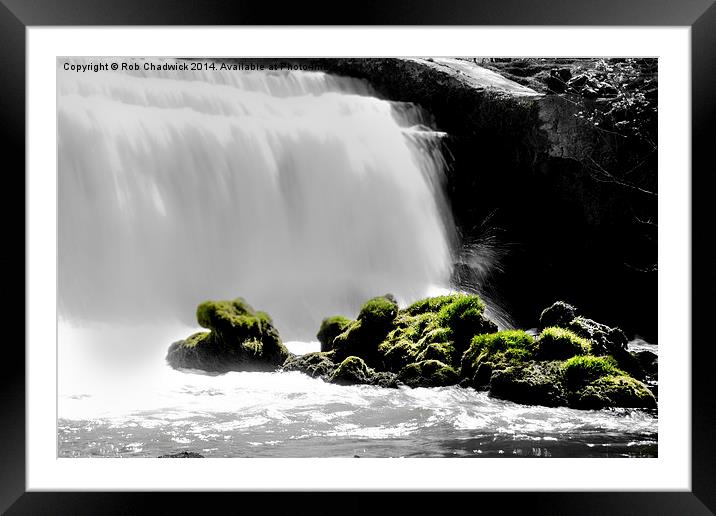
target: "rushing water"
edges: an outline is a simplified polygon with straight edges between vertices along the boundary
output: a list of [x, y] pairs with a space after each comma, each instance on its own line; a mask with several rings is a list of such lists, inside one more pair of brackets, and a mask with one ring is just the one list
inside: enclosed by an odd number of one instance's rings
[[[443, 197], [444, 164], [440, 151], [440, 134], [430, 129], [430, 117], [413, 105], [379, 100], [365, 82], [313, 72], [267, 73], [245, 72], [78, 73], [58, 71], [59, 330], [58, 339], [58, 455], [63, 456], [149, 456], [187, 450], [214, 457], [423, 456], [656, 456], [657, 416], [643, 411], [584, 411], [524, 406], [494, 399], [470, 389], [384, 389], [368, 386], [339, 387], [295, 373], [233, 373], [217, 376], [171, 370], [163, 360], [168, 344], [193, 332], [195, 306], [204, 299], [244, 297], [257, 308], [269, 312], [290, 349], [298, 354], [319, 348], [312, 340], [321, 318], [335, 313], [354, 317], [365, 299], [391, 291], [404, 304], [448, 283], [453, 259], [454, 227]], [[499, 323], [510, 324], [505, 313]]]
[[[657, 456], [657, 415], [637, 410], [611, 410], [589, 411], [521, 405], [488, 397], [486, 393], [457, 387], [385, 389], [371, 386], [337, 386], [297, 373], [231, 373], [215, 376], [171, 370], [164, 362], [166, 347], [161, 344], [189, 334], [193, 328], [177, 328], [172, 331], [156, 327], [109, 327], [77, 328], [64, 324], [60, 326], [60, 388], [58, 432], [59, 457], [121, 456], [126, 457], [151, 457], [188, 450], [209, 457], [467, 457], [498, 456], [587, 457]], [[318, 349], [318, 342], [292, 342], [287, 344], [293, 352], [301, 353]]]
[[196, 305], [205, 299], [242, 297], [271, 314], [286, 339], [312, 339], [323, 316], [354, 311], [368, 298], [390, 292], [403, 300], [416, 299], [432, 284], [446, 284], [450, 277], [453, 226], [441, 192], [444, 174], [438, 134], [427, 129], [425, 115], [412, 105], [378, 100], [363, 81], [310, 72], [271, 73], [253, 72], [154, 73], [79, 73], [60, 70], [58, 79], [59, 301], [61, 313], [67, 317], [108, 321], [175, 318], [192, 324]]

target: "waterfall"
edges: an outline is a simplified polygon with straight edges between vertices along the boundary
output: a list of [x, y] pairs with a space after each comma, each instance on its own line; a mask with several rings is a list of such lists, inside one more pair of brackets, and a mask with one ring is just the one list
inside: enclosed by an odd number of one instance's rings
[[448, 285], [452, 264], [453, 225], [443, 195], [444, 168], [438, 134], [425, 125], [427, 117], [414, 105], [380, 100], [364, 81], [316, 72], [77, 72], [58, 67], [58, 309], [61, 317], [71, 321], [128, 321], [169, 318], [193, 323], [195, 306], [203, 300], [242, 296], [254, 306], [271, 314], [284, 339], [313, 338], [322, 317], [340, 313], [354, 318], [363, 300], [389, 292], [405, 303], [424, 295], [430, 287]]

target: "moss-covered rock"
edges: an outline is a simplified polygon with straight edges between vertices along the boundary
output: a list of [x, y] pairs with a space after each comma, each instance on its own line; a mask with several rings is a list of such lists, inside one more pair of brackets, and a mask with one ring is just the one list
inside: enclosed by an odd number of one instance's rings
[[460, 368], [460, 359], [472, 336], [497, 331], [497, 326], [484, 316], [484, 303], [477, 295], [453, 294], [419, 300], [399, 312], [393, 323], [393, 328], [379, 346], [378, 350], [382, 360], [382, 368], [397, 372], [411, 363], [427, 360], [438, 360], [455, 369]]
[[611, 356], [603, 356], [597, 357], [588, 355], [586, 356], [574, 356], [564, 362], [562, 367], [564, 376], [565, 385], [571, 390], [577, 390], [603, 376], [612, 375], [623, 375], [624, 373], [618, 369], [616, 361]]
[[466, 349], [474, 335], [489, 333], [497, 331], [496, 325], [484, 316], [485, 305], [478, 295], [461, 295], [451, 302], [443, 305], [437, 313], [437, 322], [441, 327], [449, 329], [456, 348], [461, 352]]
[[333, 339], [333, 348], [336, 353], [336, 358], [342, 360], [350, 356], [360, 357], [370, 365], [376, 365], [380, 363], [378, 347], [391, 329], [398, 312], [398, 306], [394, 298], [390, 295], [370, 299], [362, 307], [356, 321], [350, 322], [344, 331]]
[[437, 387], [453, 385], [457, 384], [460, 379], [456, 370], [448, 365], [437, 360], [426, 360], [409, 364], [398, 373], [397, 380], [411, 387]]
[[543, 330], [539, 336], [535, 344], [535, 357], [541, 360], [565, 360], [576, 355], [585, 355], [591, 352], [591, 342], [566, 329], [555, 327], [548, 327]]
[[647, 386], [619, 369], [615, 360], [608, 356], [576, 355], [566, 360], [532, 361], [522, 364], [516, 364], [492, 371], [490, 379], [490, 396], [501, 398], [520, 403], [550, 406], [567, 406], [580, 409], [598, 409], [610, 407], [651, 408], [656, 407], [656, 400]]
[[600, 409], [610, 407], [639, 408], [657, 408], [657, 403], [655, 397], [645, 384], [627, 375], [606, 375], [588, 384], [582, 388], [570, 394], [569, 405], [574, 408], [585, 409]]
[[494, 370], [522, 364], [532, 359], [534, 352], [534, 340], [532, 336], [521, 330], [506, 330], [494, 333], [478, 335], [473, 338], [470, 346], [462, 356], [460, 370], [461, 377], [471, 380], [469, 384], [477, 388], [483, 387], [489, 383], [491, 374]]
[[333, 341], [335, 337], [344, 332], [351, 323], [351, 320], [342, 316], [333, 316], [323, 319], [323, 320], [316, 336], [321, 345], [321, 351], [331, 351], [333, 348]]
[[592, 341], [595, 354], [602, 355], [611, 354], [616, 350], [625, 350], [628, 340], [622, 329], [617, 328], [613, 328], [606, 325], [578, 315], [566, 324], [562, 326], [572, 331], [581, 337], [586, 338]]
[[494, 371], [491, 376], [489, 396], [504, 399], [519, 403], [549, 406], [561, 406], [567, 404], [567, 395], [563, 384], [561, 362], [557, 361], [549, 361], [537, 362], [533, 361], [522, 365], [516, 365]]
[[543, 310], [540, 316], [540, 328], [542, 329], [553, 326], [566, 327], [577, 315], [577, 309], [573, 306], [563, 301], [557, 301], [547, 308]]
[[272, 371], [282, 364], [290, 354], [281, 341], [280, 337], [268, 314], [256, 311], [241, 298], [230, 301], [207, 301], [198, 306], [196, 314], [198, 323], [211, 331], [196, 333], [184, 340], [173, 343], [169, 348], [166, 359], [171, 367], [193, 369], [219, 373], [231, 371]]
[[322, 379], [328, 381], [335, 370], [339, 365], [334, 362], [335, 354], [332, 352], [314, 352], [301, 355], [293, 355], [286, 359], [281, 369], [284, 371], [299, 371], [312, 377]]
[[358, 384], [377, 385], [383, 387], [397, 387], [395, 374], [384, 372], [378, 372], [368, 366], [361, 358], [354, 356], [349, 356], [341, 362], [333, 372], [328, 379], [331, 383], [342, 385], [354, 385]]

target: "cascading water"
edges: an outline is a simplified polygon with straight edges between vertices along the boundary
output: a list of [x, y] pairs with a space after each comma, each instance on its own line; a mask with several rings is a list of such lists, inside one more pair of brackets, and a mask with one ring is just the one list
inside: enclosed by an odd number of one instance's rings
[[[366, 298], [391, 292], [404, 304], [447, 286], [453, 263], [454, 226], [443, 196], [443, 164], [438, 133], [431, 130], [429, 116], [414, 105], [380, 100], [365, 82], [314, 72], [271, 73], [238, 71], [78, 72], [60, 69], [58, 73], [58, 294], [59, 456], [150, 456], [187, 449], [211, 457], [274, 456], [446, 456], [534, 455], [569, 456], [655, 455], [656, 417], [640, 411], [584, 411], [523, 406], [490, 398], [484, 393], [457, 387], [422, 389], [332, 385], [298, 373], [230, 373], [216, 377], [171, 370], [164, 361], [168, 344], [195, 331], [194, 307], [203, 300], [241, 297], [272, 315], [284, 341], [312, 341], [322, 317], [339, 313], [353, 318]], [[293, 352], [307, 351], [318, 343], [287, 342]]]
[[436, 135], [418, 125], [422, 120], [416, 108], [374, 98], [365, 82], [313, 72], [268, 73], [254, 72], [154, 73], [76, 73], [61, 70], [58, 80], [59, 192], [59, 313], [70, 318], [114, 320], [173, 316], [193, 323], [195, 305], [204, 300], [242, 297], [271, 314], [285, 339], [313, 338], [322, 317], [332, 314], [354, 316], [365, 299], [390, 292], [405, 301], [423, 296], [430, 285], [446, 285], [450, 275], [452, 226], [441, 195], [442, 163]]

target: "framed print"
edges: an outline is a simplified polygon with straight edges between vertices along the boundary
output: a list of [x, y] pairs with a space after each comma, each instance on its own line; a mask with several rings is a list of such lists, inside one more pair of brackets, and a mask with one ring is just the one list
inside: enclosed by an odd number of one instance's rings
[[2, 505], [10, 513], [95, 512], [98, 505], [140, 509], [149, 492], [189, 510], [183, 491], [222, 491], [226, 501], [253, 491], [335, 493], [335, 499], [366, 507], [379, 491], [411, 492], [415, 506], [442, 502], [422, 492], [460, 492], [467, 504], [489, 500], [546, 514], [584, 512], [709, 514], [715, 506], [713, 487], [712, 403], [707, 382], [711, 351], [698, 331], [707, 319], [693, 297], [708, 283], [692, 280], [702, 267], [695, 252], [709, 216], [698, 196], [708, 193], [705, 149], [713, 137], [713, 57], [716, 8], [708, 1], [677, 7], [633, 1], [610, 10], [586, 4], [569, 16], [555, 4], [536, 11], [513, 1], [515, 16], [488, 4], [458, 3], [449, 11], [426, 5], [405, 12], [386, 5], [360, 9], [349, 20], [290, 8], [275, 13], [257, 4], [111, 7], [101, 11], [80, 2], [24, 4], [5, 0], [2, 11], [7, 155], [19, 158], [14, 170], [24, 170], [25, 212], [25, 349], [9, 347]]

